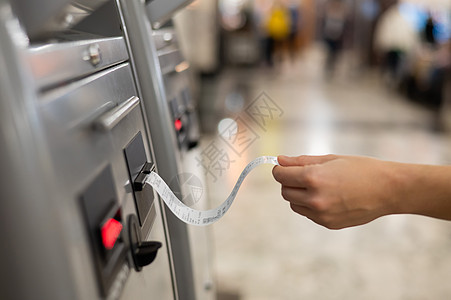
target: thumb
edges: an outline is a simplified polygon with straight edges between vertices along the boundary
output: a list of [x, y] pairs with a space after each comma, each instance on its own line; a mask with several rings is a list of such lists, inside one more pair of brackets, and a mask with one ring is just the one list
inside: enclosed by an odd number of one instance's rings
[[334, 155], [313, 156], [303, 155], [295, 157], [292, 157], [281, 155], [279, 156], [278, 157], [278, 161], [281, 166], [303, 166], [308, 165], [321, 164], [338, 158], [338, 156]]

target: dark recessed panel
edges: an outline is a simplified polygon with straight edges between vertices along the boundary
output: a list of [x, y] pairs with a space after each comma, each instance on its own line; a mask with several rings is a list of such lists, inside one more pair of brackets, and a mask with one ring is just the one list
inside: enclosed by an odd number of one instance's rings
[[139, 222], [142, 227], [150, 210], [153, 203], [154, 197], [153, 190], [148, 186], [144, 187], [143, 191], [136, 191], [133, 185], [133, 183], [136, 179], [143, 168], [147, 161], [147, 158], [141, 132], [138, 133], [127, 146], [124, 150], [126, 160], [129, 172], [130, 179], [134, 190], [134, 196]]
[[[111, 166], [106, 166], [80, 195], [91, 243], [96, 270], [100, 283], [102, 296], [106, 296], [111, 286], [125, 261], [126, 248], [122, 238], [122, 218], [120, 209], [117, 204], [118, 203], [112, 173]], [[113, 243], [110, 238], [108, 246], [106, 246], [105, 236], [105, 232], [102, 233], [102, 229], [112, 229], [104, 227], [107, 221], [109, 226], [109, 224], [114, 224], [115, 228], [111, 228], [116, 232], [107, 232], [109, 235], [114, 234]]]

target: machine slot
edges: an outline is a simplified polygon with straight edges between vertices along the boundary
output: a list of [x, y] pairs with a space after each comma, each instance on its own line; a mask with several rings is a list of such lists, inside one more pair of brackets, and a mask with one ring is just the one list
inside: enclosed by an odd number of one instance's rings
[[[124, 149], [124, 153], [130, 177], [130, 182], [134, 183], [139, 176], [143, 176], [146, 172], [150, 172], [153, 168], [153, 162], [148, 162], [141, 132], [139, 132]], [[146, 221], [154, 201], [154, 196], [153, 189], [146, 185], [139, 189], [132, 183], [134, 198], [140, 226], [143, 227]], [[149, 220], [150, 223], [153, 220]]]

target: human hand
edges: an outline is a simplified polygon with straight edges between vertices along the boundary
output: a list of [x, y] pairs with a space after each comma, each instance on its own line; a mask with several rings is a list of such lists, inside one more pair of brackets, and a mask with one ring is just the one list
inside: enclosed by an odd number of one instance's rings
[[278, 156], [279, 166], [273, 167], [273, 176], [282, 186], [282, 197], [290, 202], [291, 209], [299, 214], [305, 216], [313, 221], [330, 229], [339, 229], [367, 223], [381, 216], [396, 212], [396, 205], [391, 198], [393, 191], [392, 169], [390, 163], [366, 157], [328, 155], [324, 156], [300, 156], [296, 157]]

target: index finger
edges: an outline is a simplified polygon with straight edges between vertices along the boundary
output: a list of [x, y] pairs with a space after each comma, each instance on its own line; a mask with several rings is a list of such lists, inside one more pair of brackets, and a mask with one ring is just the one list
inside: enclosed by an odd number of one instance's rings
[[303, 155], [295, 157], [291, 157], [283, 155], [279, 155], [278, 158], [278, 162], [279, 162], [281, 166], [302, 166], [318, 164], [322, 164], [338, 158], [338, 156], [336, 155], [328, 154], [330, 155], [315, 156], [307, 155]]
[[286, 167], [282, 166], [275, 166], [272, 172], [275, 180], [285, 186], [291, 187], [302, 188], [308, 188], [308, 183], [306, 179], [305, 180], [306, 167], [294, 166], [290, 166]]

